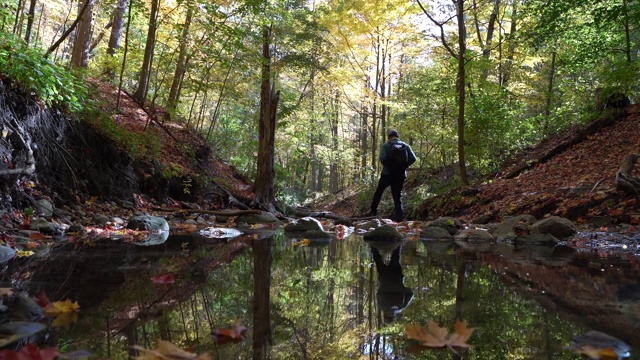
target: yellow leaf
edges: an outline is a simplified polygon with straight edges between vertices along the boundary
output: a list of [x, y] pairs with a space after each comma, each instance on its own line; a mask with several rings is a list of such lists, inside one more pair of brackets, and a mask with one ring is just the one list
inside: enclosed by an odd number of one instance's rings
[[66, 299], [68, 300], [55, 302], [47, 305], [44, 309], [44, 312], [50, 315], [54, 315], [64, 313], [69, 313], [77, 311], [79, 309], [79, 305], [77, 302], [73, 302], [72, 303], [70, 299]]
[[78, 320], [78, 312], [73, 312], [71, 313], [59, 313], [55, 318], [51, 324], [51, 326], [61, 328], [67, 328]]
[[422, 346], [435, 348], [448, 347], [460, 347], [467, 348], [470, 346], [466, 342], [475, 330], [475, 328], [468, 328], [464, 322], [456, 321], [453, 334], [449, 335], [447, 329], [439, 326], [434, 322], [428, 320], [428, 330], [425, 330], [421, 325], [405, 325], [405, 337], [419, 341]]
[[16, 257], [27, 257], [31, 256], [35, 254], [33, 251], [29, 251], [19, 250], [16, 253]]

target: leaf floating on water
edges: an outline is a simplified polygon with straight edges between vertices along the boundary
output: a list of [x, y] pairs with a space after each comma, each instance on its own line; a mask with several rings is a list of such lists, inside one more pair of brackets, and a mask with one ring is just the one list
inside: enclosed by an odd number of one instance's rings
[[237, 325], [232, 328], [222, 328], [214, 330], [211, 335], [215, 339], [216, 343], [221, 344], [232, 342], [239, 342], [243, 340], [247, 329], [245, 326]]
[[78, 302], [72, 302], [68, 299], [64, 301], [59, 301], [48, 304], [43, 310], [48, 315], [57, 315], [63, 313], [70, 313], [75, 312], [79, 310], [79, 306]]
[[31, 251], [18, 250], [16, 253], [16, 257], [27, 257], [31, 256], [35, 254], [35, 252]]
[[181, 349], [169, 341], [163, 340], [158, 340], [158, 344], [156, 349], [147, 349], [136, 345], [131, 347], [142, 352], [143, 354], [135, 359], [139, 360], [189, 360], [202, 360], [209, 359], [208, 355], [204, 354], [199, 356], [198, 355]]
[[574, 353], [585, 355], [591, 359], [614, 360], [630, 357], [630, 346], [623, 342], [623, 341], [612, 336], [598, 331], [590, 331], [583, 335], [574, 337], [571, 344], [567, 349], [576, 352]]
[[0, 359], [30, 360], [52, 360], [62, 358], [62, 356], [57, 349], [50, 347], [42, 349], [37, 348], [35, 345], [30, 343], [25, 346], [18, 351], [8, 350], [4, 350], [0, 351]]
[[171, 274], [166, 274], [162, 275], [158, 275], [154, 276], [151, 278], [154, 284], [172, 284], [176, 281], [175, 280], [174, 276]]
[[429, 321], [428, 323], [428, 330], [419, 325], [406, 325], [404, 333], [406, 337], [420, 342], [420, 345], [426, 348], [439, 348], [446, 347], [455, 352], [452, 348], [469, 348], [469, 346], [466, 342], [473, 333], [476, 328], [468, 328], [464, 322], [456, 321], [454, 327], [454, 331], [450, 336], [447, 329], [439, 326], [435, 322]]

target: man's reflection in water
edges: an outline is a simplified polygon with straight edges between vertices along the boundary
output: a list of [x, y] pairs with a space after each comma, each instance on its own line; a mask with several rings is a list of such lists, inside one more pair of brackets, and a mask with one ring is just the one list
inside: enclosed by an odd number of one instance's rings
[[403, 309], [407, 307], [412, 300], [413, 296], [412, 290], [404, 286], [404, 277], [400, 261], [400, 256], [402, 245], [395, 248], [392, 252], [389, 261], [385, 263], [383, 256], [377, 248], [371, 247], [373, 257], [378, 274], [379, 284], [377, 295], [378, 307], [383, 313], [385, 323], [390, 323], [394, 321]]

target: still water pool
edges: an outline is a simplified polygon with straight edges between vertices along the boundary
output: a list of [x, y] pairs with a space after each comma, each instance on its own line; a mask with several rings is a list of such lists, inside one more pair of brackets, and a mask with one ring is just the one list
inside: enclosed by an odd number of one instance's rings
[[[138, 246], [111, 240], [97, 240], [90, 244], [67, 244], [38, 259], [12, 261], [1, 279], [27, 290], [33, 296], [43, 290], [53, 302], [69, 299], [80, 304], [77, 320], [50, 327], [37, 340], [41, 346], [55, 346], [64, 352], [81, 349], [90, 351], [96, 358], [127, 359], [138, 354], [134, 347], [154, 348], [160, 338], [198, 354], [206, 353], [213, 359], [580, 359], [580, 355], [566, 349], [574, 337], [595, 330], [614, 336], [632, 346], [630, 359], [640, 359], [640, 271], [633, 258], [603, 258], [546, 247], [515, 247], [506, 244], [462, 249], [450, 243], [407, 240], [402, 243], [366, 243], [359, 235], [325, 242], [311, 242], [284, 236], [280, 231], [222, 239], [210, 239], [189, 234], [171, 235], [165, 243], [153, 246]], [[457, 319], [476, 329], [467, 342], [470, 350], [454, 352], [449, 349], [422, 349], [403, 335], [405, 325], [435, 323], [451, 331]], [[211, 333], [246, 327], [244, 339], [223, 343]]]

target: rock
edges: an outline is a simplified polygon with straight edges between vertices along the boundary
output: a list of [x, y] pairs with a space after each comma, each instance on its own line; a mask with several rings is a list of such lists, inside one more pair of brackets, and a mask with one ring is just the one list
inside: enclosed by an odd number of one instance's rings
[[386, 241], [391, 242], [396, 241], [400, 241], [404, 238], [401, 233], [397, 231], [395, 227], [388, 225], [384, 225], [364, 234], [363, 239], [366, 241]]
[[427, 226], [420, 234], [420, 238], [424, 240], [433, 240], [437, 241], [442, 240], [453, 240], [453, 236], [446, 230], [442, 228], [434, 226]]
[[251, 214], [241, 215], [237, 217], [235, 222], [238, 224], [242, 223], [251, 224], [282, 224], [282, 222], [273, 214], [269, 212], [262, 212], [259, 214]]
[[[163, 218], [155, 216], [147, 215], [142, 215], [140, 216], [133, 216], [129, 218], [127, 225], [127, 229], [136, 230], [144, 230], [154, 232], [169, 232], [169, 225], [167, 221]], [[158, 239], [153, 239], [156, 241]]]
[[531, 234], [519, 236], [514, 239], [515, 244], [520, 245], [546, 244], [556, 244], [559, 240], [551, 234], [547, 233], [547, 234], [534, 233], [536, 234]]
[[310, 217], [306, 217], [298, 220], [295, 220], [284, 226], [284, 232], [303, 232], [313, 230], [319, 231], [323, 231], [323, 227], [320, 221], [314, 218]]
[[562, 217], [556, 216], [552, 216], [541, 220], [535, 223], [531, 227], [532, 233], [543, 234], [550, 234], [559, 239], [562, 239], [570, 236], [576, 233], [577, 229], [575, 225], [568, 219]]
[[375, 219], [356, 225], [354, 230], [357, 232], [368, 231], [379, 227], [383, 225], [380, 219]]
[[484, 214], [472, 220], [472, 223], [481, 225], [488, 224], [492, 219], [492, 215], [490, 214]]
[[125, 209], [135, 211], [136, 209], [132, 201], [122, 200], [118, 199], [117, 201], [117, 205]]
[[103, 226], [107, 224], [110, 220], [111, 219], [107, 216], [102, 214], [95, 214], [92, 219], [93, 221], [96, 225]]
[[428, 226], [433, 226], [441, 228], [447, 231], [449, 234], [454, 235], [456, 234], [458, 230], [463, 228], [462, 223], [458, 219], [451, 217], [441, 217], [431, 222]]
[[348, 227], [352, 227], [353, 226], [353, 222], [349, 219], [347, 218], [343, 218], [335, 221], [334, 223], [336, 226], [339, 225], [343, 225]]
[[593, 225], [597, 228], [611, 226], [612, 222], [611, 218], [607, 216], [593, 216], [592, 221]]
[[68, 233], [72, 233], [83, 232], [84, 230], [83, 226], [79, 224], [73, 224], [65, 231]]
[[490, 243], [494, 242], [494, 238], [488, 231], [480, 229], [465, 229], [461, 230], [454, 235], [454, 239], [457, 241], [464, 241], [475, 244]]
[[48, 200], [43, 198], [44, 199], [37, 200], [36, 206], [37, 210], [42, 216], [46, 218], [50, 218], [53, 216], [53, 212], [54, 208], [52, 204]]
[[0, 264], [8, 261], [14, 257], [15, 257], [16, 253], [17, 252], [13, 249], [6, 246], [0, 245]]
[[496, 239], [513, 240], [521, 235], [529, 234], [531, 225], [536, 222], [536, 218], [530, 215], [521, 215], [507, 218], [495, 226], [491, 233]]
[[196, 223], [202, 225], [206, 224], [207, 221], [201, 216], [198, 216], [196, 220]]
[[326, 246], [331, 242], [333, 238], [331, 234], [328, 233], [321, 230], [309, 230], [304, 232], [302, 236], [309, 240], [309, 246], [312, 247]]
[[194, 225], [196, 224], [196, 220], [192, 219], [188, 219], [184, 221], [184, 224], [189, 225]]
[[29, 225], [30, 229], [38, 231], [44, 234], [50, 234], [48, 235], [57, 234], [61, 234], [62, 232], [60, 228], [54, 223], [52, 223], [43, 218], [39, 217], [32, 220]]

